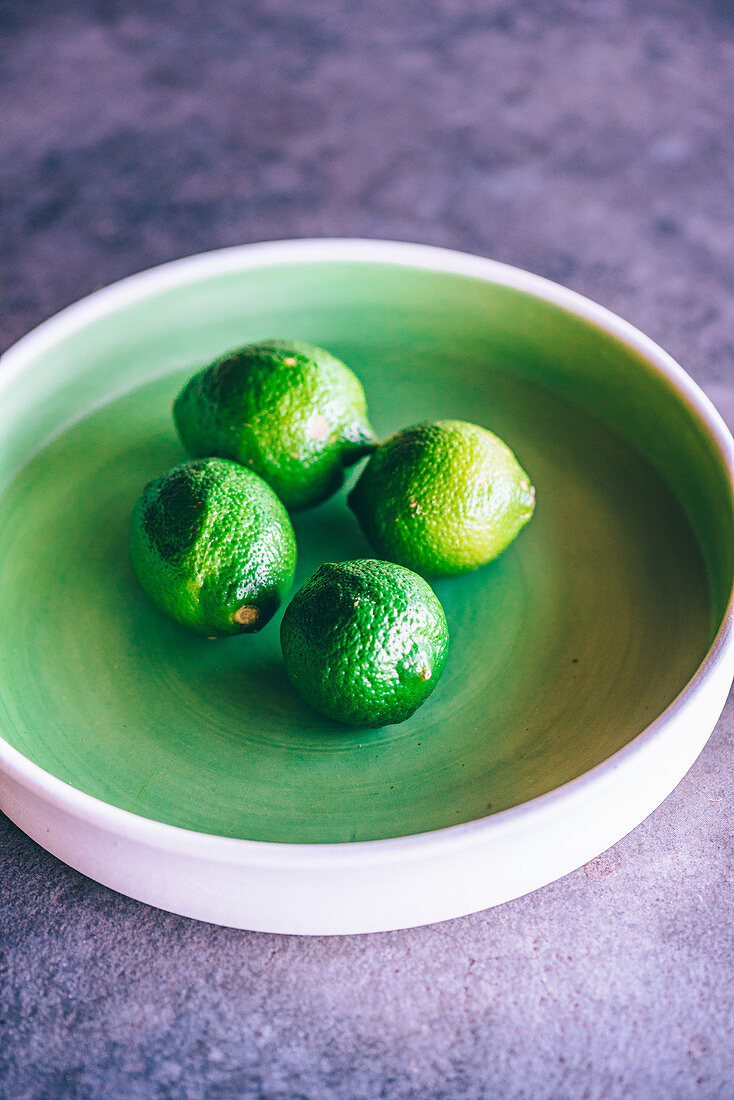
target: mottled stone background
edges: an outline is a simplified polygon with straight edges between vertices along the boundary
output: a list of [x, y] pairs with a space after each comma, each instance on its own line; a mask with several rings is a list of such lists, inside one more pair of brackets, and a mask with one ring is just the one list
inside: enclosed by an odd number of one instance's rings
[[[734, 404], [734, 6], [724, 0], [430, 0], [194, 2], [0, 0], [0, 344], [3, 348], [48, 315], [104, 283], [170, 258], [237, 242], [310, 235], [360, 235], [432, 242], [494, 256], [562, 281], [623, 314], [669, 349], [733, 419]], [[0, 816], [0, 1095], [4, 1098], [360, 1098], [731, 1097], [734, 1093], [731, 770], [734, 708], [730, 705], [701, 758], [675, 792], [643, 826], [593, 863], [536, 894], [484, 913], [431, 928], [367, 937], [307, 940], [248, 934], [197, 924], [122, 898], [65, 868]]]

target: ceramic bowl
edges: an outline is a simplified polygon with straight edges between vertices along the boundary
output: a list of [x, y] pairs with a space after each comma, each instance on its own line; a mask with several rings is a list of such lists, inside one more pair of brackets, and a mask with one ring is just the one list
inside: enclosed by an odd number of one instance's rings
[[[639, 823], [669, 794], [700, 752], [723, 707], [734, 671], [731, 598], [734, 569], [732, 440], [714, 409], [682, 369], [646, 337], [601, 307], [539, 277], [484, 259], [427, 247], [386, 242], [322, 240], [244, 246], [174, 262], [102, 290], [39, 327], [7, 353], [0, 367], [0, 591], [5, 623], [0, 652], [0, 807], [31, 837], [71, 866], [127, 895], [190, 917], [249, 929], [314, 934], [369, 932], [438, 921], [503, 902], [544, 885], [599, 854]], [[537, 515], [501, 559], [471, 575], [435, 584], [453, 636], [447, 671], [428, 703], [402, 726], [349, 731], [316, 715], [295, 695], [282, 673], [277, 620], [257, 636], [210, 642], [188, 634], [150, 606], [131, 571], [127, 545], [131, 509], [145, 483], [184, 458], [170, 415], [171, 401], [190, 373], [225, 349], [266, 337], [300, 338], [326, 347], [345, 359], [362, 378], [379, 435], [428, 418], [463, 418], [483, 424], [507, 440], [537, 486]], [[348, 486], [324, 506], [296, 517], [300, 585], [322, 561], [371, 556], [344, 499]]]

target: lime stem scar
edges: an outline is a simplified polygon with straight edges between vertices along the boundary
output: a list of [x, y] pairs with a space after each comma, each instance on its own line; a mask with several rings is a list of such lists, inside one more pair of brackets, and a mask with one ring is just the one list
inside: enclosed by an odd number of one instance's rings
[[250, 605], [243, 605], [234, 613], [234, 620], [241, 625], [246, 626], [251, 626], [256, 623], [260, 616], [260, 612], [257, 607]]

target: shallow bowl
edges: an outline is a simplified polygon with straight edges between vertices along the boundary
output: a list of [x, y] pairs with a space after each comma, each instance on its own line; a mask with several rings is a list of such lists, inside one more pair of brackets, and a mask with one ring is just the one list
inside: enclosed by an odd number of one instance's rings
[[[632, 829], [666, 797], [699, 754], [722, 709], [734, 672], [731, 599], [734, 568], [732, 441], [716, 412], [683, 370], [645, 336], [591, 301], [536, 276], [480, 258], [428, 247], [385, 242], [322, 240], [244, 246], [174, 262], [102, 290], [42, 325], [8, 352], [0, 365], [0, 594], [6, 627], [0, 646], [0, 807], [29, 835], [71, 866], [129, 896], [199, 919], [256, 930], [314, 934], [366, 932], [433, 922], [488, 907], [542, 886], [594, 857]], [[212, 643], [186, 633], [149, 606], [132, 573], [127, 547], [130, 511], [145, 482], [184, 458], [169, 415], [172, 398], [193, 370], [227, 348], [270, 336], [310, 340], [342, 356], [362, 378], [380, 436], [422, 419], [457, 418], [480, 422], [508, 441], [537, 486], [537, 515], [503, 557], [471, 575], [435, 584], [453, 636], [449, 664], [433, 696], [406, 724], [375, 731], [343, 729], [310, 711], [292, 691], [281, 669], [277, 620], [260, 634]], [[371, 556], [345, 501], [346, 488], [326, 505], [296, 517], [300, 584], [322, 561]]]

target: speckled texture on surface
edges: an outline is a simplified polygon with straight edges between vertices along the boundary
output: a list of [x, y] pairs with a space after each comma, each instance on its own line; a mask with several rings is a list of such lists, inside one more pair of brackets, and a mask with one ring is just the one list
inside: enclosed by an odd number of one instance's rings
[[[7, 0], [0, 7], [0, 347], [99, 285], [152, 264], [195, 251], [252, 240], [309, 235], [365, 235], [427, 241], [491, 255], [563, 281], [619, 312], [667, 347], [734, 420], [734, 6], [723, 0], [533, 0], [525, 4], [487, 0], [398, 0], [228, 3]], [[0, 1096], [10, 1098], [281, 1098], [730, 1097], [734, 1091], [731, 764], [734, 710], [731, 702], [701, 758], [663, 807], [614, 849], [547, 889], [494, 910], [435, 927], [368, 937], [306, 940], [248, 934], [196, 924], [125, 899], [63, 867], [0, 817]]]

